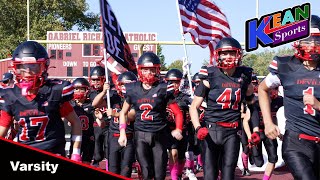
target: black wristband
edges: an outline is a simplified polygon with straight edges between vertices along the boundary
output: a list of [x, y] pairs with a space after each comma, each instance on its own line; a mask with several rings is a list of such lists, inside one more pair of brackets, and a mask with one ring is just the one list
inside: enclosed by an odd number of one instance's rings
[[195, 130], [196, 134], [197, 134], [199, 130], [201, 127], [202, 126], [198, 126]]

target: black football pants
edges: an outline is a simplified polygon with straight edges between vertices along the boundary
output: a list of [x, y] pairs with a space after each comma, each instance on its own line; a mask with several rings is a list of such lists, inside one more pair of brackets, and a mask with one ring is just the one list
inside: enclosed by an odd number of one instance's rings
[[109, 127], [108, 126], [104, 128], [96, 127], [94, 127], [95, 144], [94, 155], [94, 160], [95, 162], [99, 162], [103, 160], [104, 158], [108, 159], [108, 131]]
[[225, 128], [214, 124], [207, 124], [207, 126], [209, 133], [205, 140], [203, 141], [202, 146], [203, 153], [202, 154], [203, 165], [204, 179], [206, 180], [217, 179], [219, 174], [219, 170], [221, 170], [222, 179], [224, 180], [235, 179], [235, 170], [237, 165], [240, 147], [240, 138], [237, 133], [238, 129], [229, 128]]
[[320, 144], [313, 141], [302, 139], [298, 138], [299, 134], [293, 131], [286, 130], [283, 141], [282, 152], [283, 158], [290, 171], [296, 180], [320, 180], [320, 174], [319, 176], [320, 166]]
[[112, 172], [127, 177], [131, 177], [132, 169], [132, 165], [135, 160], [135, 155], [134, 151], [135, 151], [134, 147], [134, 143], [132, 137], [131, 138], [127, 138], [127, 144], [125, 147], [121, 147], [118, 142], [118, 137], [113, 137], [113, 133], [109, 133], [109, 141], [108, 139], [109, 145], [108, 144], [109, 150], [108, 163], [109, 172]]
[[204, 180], [210, 180], [217, 179], [219, 174], [219, 170], [221, 170], [222, 180], [233, 180], [235, 177], [235, 171], [237, 164], [239, 154], [240, 146], [240, 138], [237, 133], [239, 129], [226, 128], [219, 126], [215, 124], [210, 125], [206, 125], [209, 131], [208, 135], [202, 144], [203, 146], [202, 151], [203, 149], [202, 159], [203, 157], [203, 162]]
[[165, 130], [158, 132], [148, 132], [136, 131], [134, 135], [135, 142], [136, 148], [136, 153], [137, 159], [141, 167], [143, 179], [146, 180], [152, 179], [157, 180], [164, 180], [166, 176], [166, 170], [168, 159], [167, 148], [166, 150], [167, 145], [166, 143], [167, 139], [167, 135], [165, 134]]

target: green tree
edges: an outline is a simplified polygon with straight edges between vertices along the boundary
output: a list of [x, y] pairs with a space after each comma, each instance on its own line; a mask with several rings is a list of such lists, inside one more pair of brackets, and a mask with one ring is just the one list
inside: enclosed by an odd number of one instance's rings
[[165, 57], [162, 53], [162, 46], [158, 44], [157, 45], [157, 54], [160, 60], [161, 64], [161, 71], [167, 71], [168, 70], [166, 66], [165, 59]]
[[282, 56], [293, 55], [294, 53], [294, 49], [285, 47], [284, 48], [280, 48], [276, 51], [267, 49], [262, 52], [246, 54], [243, 59], [243, 65], [245, 65], [253, 68], [255, 73], [257, 73], [257, 75], [264, 76], [265, 76], [269, 73], [268, 68], [268, 67], [274, 56]]
[[170, 64], [167, 69], [169, 70], [175, 68], [180, 70], [183, 71], [182, 69], [183, 61], [184, 60], [176, 60]]
[[[30, 25], [30, 39], [39, 40], [45, 40], [47, 31], [66, 31], [71, 30], [75, 27], [79, 30], [91, 30], [98, 31], [100, 23], [99, 14], [95, 14], [91, 12], [87, 12], [89, 7], [85, 0], [30, 0], [29, 8], [30, 7], [29, 13]], [[1, 0], [0, 3], [1, 14], [0, 23], [0, 58], [6, 58], [14, 49], [18, 44], [26, 40], [27, 40], [27, 4], [25, 0]]]

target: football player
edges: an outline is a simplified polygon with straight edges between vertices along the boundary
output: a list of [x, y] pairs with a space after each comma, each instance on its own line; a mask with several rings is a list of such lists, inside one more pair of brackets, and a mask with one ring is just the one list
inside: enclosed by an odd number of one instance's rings
[[320, 63], [320, 17], [312, 14], [310, 25], [310, 36], [304, 39], [299, 40], [294, 43], [295, 52], [294, 56], [274, 57], [269, 67], [270, 72], [260, 84], [258, 92], [259, 96], [259, 102], [263, 118], [265, 129], [265, 135], [271, 139], [275, 139], [280, 136], [280, 131], [278, 126], [273, 122], [271, 112], [269, 94], [269, 90], [283, 85], [284, 97], [283, 99], [285, 119], [286, 117], [285, 133], [283, 137], [282, 150], [282, 156], [291, 173], [295, 179], [320, 179], [319, 171], [320, 167], [320, 145], [319, 141], [320, 137], [320, 123], [319, 119], [320, 103], [320, 86], [319, 81]]
[[81, 161], [80, 151], [82, 138], [82, 133], [79, 119], [70, 103], [73, 97], [73, 87], [71, 83], [67, 81], [57, 80], [51, 80], [47, 79], [48, 74], [49, 58], [46, 50], [40, 43], [33, 41], [27, 41], [20, 44], [13, 53], [12, 58], [13, 68], [17, 83], [13, 88], [4, 89], [4, 106], [0, 122], [0, 136], [5, 136], [13, 120], [13, 118], [18, 121], [19, 129], [17, 136], [17, 141], [24, 144], [28, 145], [56, 154], [65, 156], [65, 129], [62, 117], [69, 121], [72, 127], [73, 152], [70, 159], [77, 161]]
[[[256, 153], [252, 153], [256, 155], [253, 159], [255, 164], [259, 167], [261, 167], [264, 163], [264, 161], [262, 151], [262, 141], [268, 156], [268, 162], [265, 171], [264, 175], [264, 179], [270, 179], [273, 171], [275, 167], [275, 163], [278, 161], [277, 148], [278, 146], [277, 139], [270, 139], [265, 135], [264, 131], [265, 129], [262, 116], [260, 107], [257, 105], [259, 113], [258, 119], [259, 123], [259, 129], [260, 133], [259, 134], [261, 139], [261, 143], [258, 144], [258, 146], [254, 146], [253, 145], [252, 150], [258, 152]], [[276, 114], [278, 110], [282, 105], [283, 107], [283, 98], [280, 96], [278, 96], [278, 88], [270, 89], [271, 111], [273, 124], [277, 124], [277, 121]], [[258, 101], [255, 103], [259, 103]]]
[[[128, 83], [136, 82], [137, 78], [135, 74], [129, 71], [128, 71], [119, 75], [116, 82], [116, 91], [111, 91], [110, 102], [111, 107], [107, 111], [107, 116], [111, 117], [109, 129], [108, 145], [109, 149], [108, 161], [109, 165], [108, 164], [109, 171], [127, 177], [131, 177], [132, 169], [132, 165], [135, 160], [135, 151], [133, 139], [133, 122], [135, 114], [134, 109], [131, 109], [128, 115], [129, 120], [127, 122], [126, 134], [127, 138], [127, 144], [125, 147], [119, 146], [118, 139], [120, 135], [119, 126], [119, 113], [122, 107], [124, 101], [124, 97], [122, 92], [124, 89], [124, 85]], [[102, 92], [97, 95], [92, 103], [93, 106], [98, 107], [106, 107], [107, 105], [106, 98], [105, 100], [107, 90], [111, 88], [106, 82], [104, 86]]]
[[[242, 130], [240, 134], [241, 136], [242, 152], [241, 157], [243, 165], [242, 174], [244, 176], [250, 176], [251, 174], [248, 167], [248, 162], [250, 156], [250, 163], [253, 164], [253, 158], [258, 156], [259, 157], [260, 157], [257, 150], [257, 145], [258, 145], [260, 141], [259, 137], [259, 118], [258, 109], [259, 107], [257, 99], [257, 90], [259, 81], [258, 80], [255, 74], [252, 74], [252, 81], [251, 81], [254, 87], [255, 100], [256, 100], [253, 105], [248, 108], [246, 102], [242, 102]], [[256, 166], [260, 167], [264, 164], [262, 160], [262, 164], [256, 163]], [[257, 108], [254, 110], [250, 110], [250, 108]]]
[[[183, 74], [180, 70], [176, 69], [171, 69], [165, 74], [165, 79], [168, 84], [173, 85], [175, 99], [179, 106], [182, 112], [183, 116], [183, 129], [182, 133], [183, 137], [181, 140], [177, 140], [170, 135], [168, 138], [170, 142], [168, 147], [169, 151], [169, 169], [171, 173], [171, 177], [173, 180], [177, 180], [178, 178], [182, 179], [182, 172], [185, 165], [186, 159], [185, 153], [187, 149], [189, 136], [188, 127], [190, 121], [189, 114], [189, 107], [191, 103], [190, 95], [184, 93], [179, 90], [181, 82], [183, 79]], [[191, 179], [197, 179], [193, 171], [194, 160], [193, 157], [193, 152], [189, 152], [191, 153], [187, 153], [187, 164], [188, 168], [186, 171], [186, 175]], [[167, 106], [167, 111], [168, 115], [167, 117], [168, 123], [168, 127], [170, 131], [175, 129], [175, 119], [171, 109]]]
[[[207, 78], [200, 82], [199, 86], [196, 88], [194, 98], [190, 108], [191, 119], [197, 135], [198, 139], [203, 140], [202, 147], [204, 179], [217, 179], [220, 169], [222, 173], [222, 179], [234, 179], [235, 173], [235, 169], [237, 164], [240, 145], [240, 138], [237, 133], [238, 132], [241, 114], [241, 102], [245, 99], [251, 103], [254, 97], [253, 92], [253, 88], [251, 81], [252, 69], [244, 66], [240, 66], [243, 53], [240, 43], [235, 39], [231, 37], [225, 37], [218, 42], [214, 54], [217, 66], [207, 66]], [[201, 127], [199, 120], [198, 110], [204, 100], [206, 101], [207, 107], [205, 111], [204, 120], [205, 127]]]
[[[93, 162], [92, 166], [99, 167], [99, 164], [105, 157], [106, 161], [106, 170], [108, 170], [108, 136], [109, 124], [109, 120], [106, 114], [106, 110], [107, 108], [105, 105], [104, 107], [96, 108], [94, 113], [95, 117], [94, 130], [95, 141], [95, 145]], [[89, 93], [89, 98], [92, 103], [93, 101], [97, 95], [103, 91], [103, 86], [106, 80], [105, 72], [104, 68], [100, 66], [96, 66], [90, 71], [90, 75], [89, 80], [91, 86], [91, 90]], [[102, 116], [98, 115], [102, 113]], [[99, 116], [100, 118], [96, 117]]]
[[138, 68], [138, 82], [127, 84], [125, 86], [125, 101], [120, 112], [120, 122], [119, 126], [120, 132], [120, 136], [118, 141], [121, 146], [127, 146], [126, 127], [127, 129], [126, 117], [132, 105], [136, 113], [134, 125], [134, 143], [135, 141], [137, 159], [141, 167], [143, 179], [165, 179], [168, 156], [166, 146], [167, 140], [166, 131], [166, 108], [167, 106], [172, 110], [175, 115], [176, 121], [176, 129], [171, 132], [172, 136], [179, 140], [182, 139], [182, 125], [183, 121], [182, 114], [178, 105], [174, 100], [173, 86], [159, 81], [160, 75], [160, 67], [161, 65], [159, 57], [155, 54], [151, 52], [145, 52], [138, 60], [137, 66]]
[[[87, 79], [83, 78], [77, 78], [72, 82], [74, 89], [74, 95], [72, 103], [72, 105], [81, 122], [82, 132], [82, 141], [81, 152], [82, 162], [86, 164], [91, 164], [92, 158], [93, 160], [94, 146], [94, 133], [93, 124], [95, 120], [94, 119], [93, 112], [94, 114], [94, 109], [91, 104], [91, 102], [88, 98], [88, 94], [90, 89], [90, 85]], [[72, 152], [72, 148], [73, 140], [71, 143], [70, 151]], [[72, 140], [72, 135], [71, 138]]]

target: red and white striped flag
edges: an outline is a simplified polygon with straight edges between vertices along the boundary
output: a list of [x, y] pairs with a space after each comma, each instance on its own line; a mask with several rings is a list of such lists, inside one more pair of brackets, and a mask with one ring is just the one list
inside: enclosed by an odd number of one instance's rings
[[178, 0], [179, 9], [182, 26], [182, 30], [184, 34], [186, 33], [190, 33], [192, 38], [193, 42], [203, 48], [209, 46], [210, 50], [210, 61], [212, 64], [212, 57], [214, 48], [219, 41], [224, 37], [231, 37], [231, 32], [229, 24], [225, 15], [215, 3], [211, 0]]

